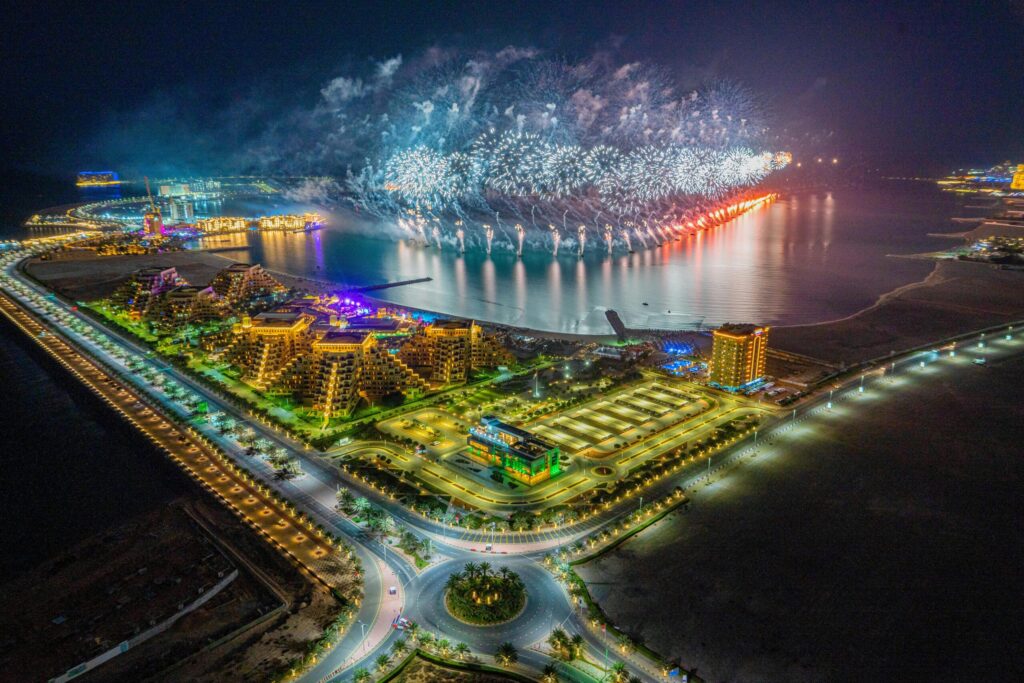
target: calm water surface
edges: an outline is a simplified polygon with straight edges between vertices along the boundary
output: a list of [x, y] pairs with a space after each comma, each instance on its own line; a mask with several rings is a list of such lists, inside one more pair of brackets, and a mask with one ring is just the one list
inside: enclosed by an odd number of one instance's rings
[[747, 214], [717, 229], [631, 254], [618, 252], [610, 256], [594, 248], [582, 260], [564, 252], [557, 258], [540, 251], [527, 252], [522, 260], [507, 252], [458, 254], [452, 249], [440, 250], [407, 242], [372, 238], [361, 233], [350, 216], [334, 215], [329, 228], [314, 234], [247, 233], [205, 241], [225, 256], [262, 263], [275, 270], [354, 285], [430, 277], [433, 281], [384, 290], [376, 294], [392, 302], [429, 310], [550, 331], [603, 334], [611, 332], [603, 311], [614, 308], [629, 326], [674, 329], [736, 321], [782, 324], [812, 323], [848, 315], [874, 302], [879, 295], [926, 276], [932, 265], [922, 261], [888, 258], [886, 254], [904, 254], [939, 249], [948, 242], [928, 237], [927, 233], [957, 230], [949, 217], [966, 212], [952, 197], [923, 184], [893, 183], [876, 187], [806, 193], [783, 198], [771, 206]]

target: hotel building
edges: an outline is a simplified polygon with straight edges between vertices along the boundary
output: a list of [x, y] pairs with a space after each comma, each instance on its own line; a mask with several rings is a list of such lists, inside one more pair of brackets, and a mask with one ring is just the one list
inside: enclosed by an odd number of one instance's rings
[[388, 351], [378, 346], [374, 334], [366, 330], [356, 331], [330, 329], [326, 331], [318, 330], [319, 336], [312, 342], [310, 352], [290, 366], [282, 378], [282, 384], [292, 389], [297, 399], [327, 419], [349, 416], [362, 398], [372, 403], [392, 394], [400, 393], [407, 397], [416, 396], [427, 388], [426, 382]]
[[147, 312], [146, 317], [163, 329], [170, 330], [189, 324], [201, 324], [222, 319], [228, 315], [230, 311], [223, 299], [217, 295], [211, 287], [203, 287], [188, 285], [182, 285], [166, 291], [154, 301]]
[[441, 386], [466, 383], [472, 370], [498, 366], [509, 362], [512, 358], [497, 340], [484, 334], [482, 328], [473, 322], [453, 320], [439, 320], [427, 326], [422, 332], [411, 337], [398, 351], [400, 359], [433, 384]]
[[137, 271], [124, 283], [117, 289], [111, 297], [111, 302], [114, 307], [122, 309], [134, 318], [140, 318], [148, 313], [151, 307], [156, 304], [161, 295], [170, 290], [186, 283], [178, 274], [175, 268], [147, 267]]
[[710, 384], [731, 391], [738, 391], [765, 375], [769, 328], [746, 324], [733, 324], [729, 323], [722, 326], [713, 332], [713, 347], [710, 368]]
[[259, 388], [266, 389], [275, 385], [288, 366], [310, 351], [311, 340], [308, 330], [314, 319], [312, 316], [296, 312], [276, 313], [260, 313], [253, 318], [244, 315], [242, 322], [235, 325], [232, 331], [233, 338], [224, 354], [227, 360], [242, 369], [244, 379]]
[[234, 263], [218, 273], [213, 279], [210, 284], [214, 291], [231, 305], [244, 304], [255, 298], [282, 291], [286, 288], [265, 271], [259, 264]]

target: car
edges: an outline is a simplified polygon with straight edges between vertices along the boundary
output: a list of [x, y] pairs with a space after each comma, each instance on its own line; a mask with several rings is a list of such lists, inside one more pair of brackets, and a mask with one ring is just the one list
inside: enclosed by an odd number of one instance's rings
[[388, 594], [391, 595], [397, 595], [398, 591], [397, 587], [395, 586], [390, 586], [388, 590]]
[[976, 364], [981, 365], [985, 365], [987, 361], [986, 360], [985, 358], [976, 358], [972, 361]]

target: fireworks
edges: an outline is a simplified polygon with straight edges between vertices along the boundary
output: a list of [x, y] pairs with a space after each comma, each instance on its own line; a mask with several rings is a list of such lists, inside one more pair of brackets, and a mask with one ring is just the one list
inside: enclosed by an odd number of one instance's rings
[[521, 256], [525, 246], [536, 248], [548, 244], [556, 256], [563, 240], [582, 256], [590, 230], [611, 249], [617, 243], [631, 251], [633, 241], [659, 244], [674, 235], [672, 227], [694, 221], [789, 163], [789, 155], [764, 150], [767, 128], [754, 101], [741, 89], [724, 83], [682, 92], [660, 70], [640, 64], [614, 64], [607, 55], [574, 64], [547, 59], [530, 50], [507, 48], [499, 52], [462, 56], [439, 51], [407, 63], [391, 59], [366, 78], [338, 78], [323, 90], [323, 111], [336, 125], [331, 141], [343, 141], [354, 157], [345, 183], [349, 198], [362, 209], [393, 222], [419, 241], [469, 246], [507, 249]]

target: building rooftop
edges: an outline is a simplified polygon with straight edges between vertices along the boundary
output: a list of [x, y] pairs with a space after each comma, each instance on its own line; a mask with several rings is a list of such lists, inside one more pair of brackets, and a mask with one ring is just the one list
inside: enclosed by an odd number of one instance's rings
[[318, 341], [322, 343], [347, 344], [362, 344], [366, 339], [373, 335], [368, 331], [357, 331], [345, 329], [338, 330], [332, 329], [324, 334]]
[[449, 319], [439, 319], [431, 323], [431, 326], [440, 329], [468, 329], [473, 325], [472, 321], [468, 321]]
[[[536, 460], [544, 457], [556, 446], [530, 432], [504, 422], [494, 415], [486, 415], [481, 417], [480, 421], [485, 430], [491, 430], [498, 431], [518, 439], [515, 443], [505, 444], [518, 454], [530, 460]], [[484, 431], [476, 431], [477, 434], [494, 440]]]
[[766, 329], [765, 327], [747, 323], [725, 323], [718, 328], [715, 332], [738, 336], [753, 335], [756, 331]]

